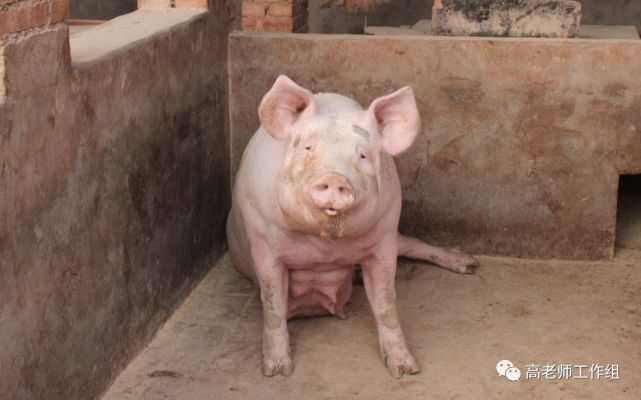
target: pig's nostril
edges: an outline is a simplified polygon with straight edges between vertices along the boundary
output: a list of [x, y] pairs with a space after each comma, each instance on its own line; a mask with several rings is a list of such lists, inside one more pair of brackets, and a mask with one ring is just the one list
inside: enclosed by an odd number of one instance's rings
[[329, 187], [329, 185], [328, 184], [324, 184], [319, 187], [323, 190], [327, 190]]

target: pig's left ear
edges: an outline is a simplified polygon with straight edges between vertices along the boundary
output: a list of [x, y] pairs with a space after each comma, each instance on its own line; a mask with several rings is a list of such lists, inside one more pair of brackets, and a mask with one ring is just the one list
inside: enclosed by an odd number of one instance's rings
[[308, 90], [301, 87], [285, 75], [281, 75], [277, 79], [270, 91], [264, 96], [259, 107], [259, 117], [262, 125], [270, 135], [277, 139], [286, 139], [290, 134], [290, 129], [299, 116], [305, 112], [313, 112], [314, 102], [312, 93]]
[[368, 110], [371, 115], [378, 125], [383, 149], [388, 153], [392, 155], [396, 155], [408, 149], [413, 143], [418, 133], [420, 126], [420, 119], [413, 91], [410, 87], [405, 87], [389, 95], [378, 98], [372, 102]]

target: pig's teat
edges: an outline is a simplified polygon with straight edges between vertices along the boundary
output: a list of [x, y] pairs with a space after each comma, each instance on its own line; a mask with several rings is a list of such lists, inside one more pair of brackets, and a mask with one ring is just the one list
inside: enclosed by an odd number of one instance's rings
[[353, 188], [347, 179], [341, 175], [335, 173], [326, 175], [314, 183], [311, 187], [310, 191], [311, 198], [315, 206], [319, 208], [327, 215], [332, 216], [336, 215], [340, 212], [348, 210], [354, 203]]

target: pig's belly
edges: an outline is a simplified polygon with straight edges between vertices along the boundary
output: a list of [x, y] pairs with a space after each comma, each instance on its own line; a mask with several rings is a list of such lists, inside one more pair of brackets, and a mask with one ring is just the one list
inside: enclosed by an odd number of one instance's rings
[[351, 297], [352, 289], [352, 279], [355, 265], [331, 267], [326, 266], [316, 269], [298, 269], [289, 271], [288, 318], [317, 316], [324, 315], [335, 315], [341, 318], [345, 318], [345, 306]]

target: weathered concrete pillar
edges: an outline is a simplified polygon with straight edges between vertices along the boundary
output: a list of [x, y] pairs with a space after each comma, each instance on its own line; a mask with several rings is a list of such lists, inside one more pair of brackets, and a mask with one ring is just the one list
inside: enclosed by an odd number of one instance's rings
[[242, 5], [242, 29], [246, 31], [268, 31], [291, 32], [308, 32], [308, 0], [243, 0]]
[[7, 34], [20, 32], [31, 29], [54, 24], [62, 21], [66, 19], [68, 15], [69, 5], [68, 0], [45, 0], [39, 1], [17, 0], [0, 0], [0, 36]]
[[576, 37], [578, 34], [581, 15], [581, 3], [577, 1], [563, 0], [435, 0], [432, 12], [432, 33], [436, 35], [463, 36], [498, 36], [521, 37], [557, 37], [561, 38]]

